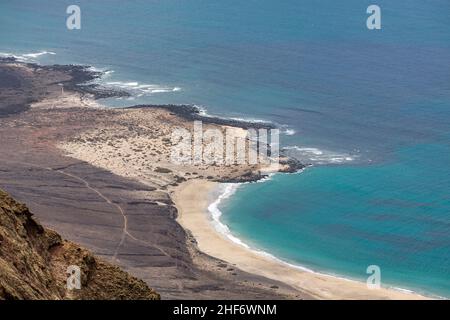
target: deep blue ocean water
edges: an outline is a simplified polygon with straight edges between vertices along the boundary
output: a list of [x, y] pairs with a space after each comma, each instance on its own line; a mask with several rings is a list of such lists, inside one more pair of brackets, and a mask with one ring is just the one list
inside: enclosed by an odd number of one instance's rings
[[[222, 219], [234, 234], [253, 247], [263, 249], [287, 261], [328, 273], [363, 279], [368, 265], [380, 265], [384, 284], [450, 297], [450, 3], [446, 0], [419, 1], [354, 0], [218, 1], [207, 0], [121, 1], [82, 0], [78, 1], [17, 0], [0, 2], [0, 53], [11, 53], [42, 63], [81, 63], [112, 71], [103, 81], [133, 91], [133, 100], [107, 100], [111, 106], [145, 103], [190, 103], [205, 107], [210, 114], [272, 121], [283, 127], [284, 134], [280, 140], [290, 154], [315, 165], [299, 175], [276, 175], [268, 182], [242, 186], [232, 197], [221, 203]], [[65, 27], [66, 7], [77, 3], [82, 9], [82, 30], [70, 31]], [[366, 28], [366, 7], [376, 3], [382, 8], [382, 30], [371, 31]], [[44, 51], [56, 53], [36, 57], [22, 55]]]

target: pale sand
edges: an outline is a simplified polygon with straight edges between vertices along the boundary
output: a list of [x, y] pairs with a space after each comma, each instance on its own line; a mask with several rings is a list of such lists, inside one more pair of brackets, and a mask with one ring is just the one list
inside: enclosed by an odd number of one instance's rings
[[48, 109], [59, 108], [57, 109], [66, 108], [81, 107], [103, 109], [107, 107], [99, 103], [95, 100], [91, 96], [87, 95], [83, 98], [79, 93], [68, 91], [64, 91], [63, 93], [59, 93], [53, 98], [48, 98], [31, 104], [31, 108]]
[[[81, 126], [78, 135], [66, 141], [59, 142], [58, 146], [69, 155], [110, 171], [118, 175], [136, 179], [156, 188], [163, 193], [170, 192], [179, 211], [179, 223], [186, 229], [190, 230], [197, 241], [200, 250], [212, 256], [236, 265], [241, 270], [285, 283], [301, 291], [321, 299], [422, 299], [422, 296], [389, 289], [369, 290], [364, 283], [303, 271], [260, 255], [234, 243], [216, 231], [212, 225], [207, 211], [209, 194], [217, 184], [203, 179], [210, 176], [214, 178], [225, 179], [239, 177], [249, 171], [265, 171], [265, 168], [256, 168], [248, 166], [175, 165], [170, 160], [170, 143], [169, 138], [173, 128], [180, 127], [191, 129], [193, 124], [165, 110], [156, 108], [150, 109], [104, 110], [105, 114], [94, 127]], [[76, 106], [104, 109], [97, 103], [88, 98], [82, 99], [76, 94], [67, 93], [57, 98], [34, 104], [33, 108], [49, 109]], [[245, 130], [235, 128], [234, 136], [245, 137]], [[181, 178], [189, 181], [177, 186]], [[225, 128], [208, 124], [208, 128]], [[159, 167], [167, 171], [158, 171]]]
[[190, 231], [197, 241], [199, 249], [207, 254], [232, 264], [244, 271], [280, 281], [285, 283], [299, 290], [310, 294], [319, 299], [428, 299], [419, 295], [386, 288], [376, 289], [368, 289], [365, 283], [300, 270], [272, 259], [265, 257], [234, 243], [223, 235], [215, 230], [208, 212], [209, 196], [218, 183], [199, 180], [190, 180], [177, 188], [172, 195], [174, 201], [179, 211], [178, 222], [186, 229]]

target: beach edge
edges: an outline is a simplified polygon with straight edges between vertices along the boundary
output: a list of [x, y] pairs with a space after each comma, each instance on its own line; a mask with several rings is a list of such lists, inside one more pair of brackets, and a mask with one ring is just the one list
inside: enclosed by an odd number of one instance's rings
[[412, 300], [421, 300], [430, 298], [414, 292], [406, 292], [392, 288], [369, 289], [364, 282], [324, 274], [311, 271], [305, 268], [303, 270], [266, 256], [258, 254], [251, 249], [233, 242], [224, 235], [215, 229], [208, 207], [211, 203], [212, 193], [223, 183], [200, 180], [190, 180], [180, 185], [172, 191], [171, 196], [178, 210], [177, 222], [195, 239], [197, 249], [205, 254], [233, 265], [243, 271], [270, 279], [280, 281], [297, 290], [318, 299], [348, 300], [371, 299]]

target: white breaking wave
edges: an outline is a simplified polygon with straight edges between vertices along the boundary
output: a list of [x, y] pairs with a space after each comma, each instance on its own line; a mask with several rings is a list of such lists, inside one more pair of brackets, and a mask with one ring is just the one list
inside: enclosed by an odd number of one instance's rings
[[230, 120], [242, 122], [251, 123], [257, 123], [270, 124], [271, 122], [266, 120], [250, 118], [230, 117], [226, 117], [210, 114], [209, 114], [205, 106], [199, 105], [194, 105], [199, 111], [200, 115], [205, 117], [221, 119], [226, 120]]
[[230, 117], [229, 117], [225, 119], [230, 119], [232, 120], [244, 122], [257, 123], [270, 123], [269, 121], [260, 119], [248, 118]]
[[116, 71], [109, 69], [103, 68], [99, 68], [92, 66], [91, 65], [88, 69], [93, 72], [97, 72], [102, 73], [102, 78], [103, 80], [113, 74]]
[[321, 165], [328, 164], [342, 164], [354, 161], [358, 158], [358, 155], [352, 155], [344, 153], [339, 153], [327, 150], [322, 150], [317, 148], [309, 147], [288, 146], [283, 148], [283, 150], [286, 150], [288, 154], [306, 163], [317, 164]]
[[4, 52], [0, 52], [0, 57], [12, 57], [16, 59], [17, 61], [22, 62], [34, 62], [40, 57], [46, 55], [56, 55], [56, 53], [55, 52], [47, 51], [40, 51], [40, 52], [21, 54]]
[[[93, 80], [94, 83], [99, 83], [126, 90], [135, 97], [139, 97], [162, 93], [177, 92], [183, 90], [179, 87], [173, 87], [164, 85], [150, 84], [144, 84], [134, 81], [127, 82], [121, 81], [116, 81], [106, 82], [105, 80], [109, 78], [114, 72], [114, 70], [103, 68], [99, 68], [92, 66], [88, 69], [94, 72], [98, 72], [102, 73], [102, 77], [98, 79]], [[56, 55], [56, 53], [51, 51], [38, 51], [40, 52], [24, 53], [24, 54], [5, 52], [0, 52], [0, 57], [6, 58], [9, 57], [15, 58], [18, 62], [38, 62], [38, 59], [46, 55]]]
[[177, 92], [183, 90], [179, 87], [174, 87], [162, 85], [152, 84], [142, 84], [138, 82], [134, 81], [127, 82], [123, 81], [112, 81], [110, 82], [106, 82], [106, 85], [126, 90], [137, 97], [147, 96], [160, 93], [164, 93]]
[[280, 133], [283, 134], [287, 136], [291, 136], [296, 134], [296, 130], [295, 130], [287, 125], [285, 124], [283, 124], [279, 126], [280, 130]]
[[25, 54], [24, 53], [23, 57], [34, 59], [44, 55], [56, 55], [56, 53], [48, 51], [43, 51], [41, 52]]
[[208, 206], [208, 209], [211, 214], [213, 225], [216, 230], [220, 233], [224, 235], [233, 242], [239, 245], [243, 246], [248, 249], [250, 249], [250, 247], [238, 238], [232, 235], [228, 227], [220, 221], [220, 217], [223, 215], [219, 208], [220, 203], [224, 200], [228, 198], [235, 193], [238, 188], [239, 188], [240, 184], [234, 183], [230, 184], [224, 184], [222, 192], [216, 200]]
[[288, 136], [290, 136], [295, 135], [296, 131], [293, 129], [286, 129], [283, 133]]

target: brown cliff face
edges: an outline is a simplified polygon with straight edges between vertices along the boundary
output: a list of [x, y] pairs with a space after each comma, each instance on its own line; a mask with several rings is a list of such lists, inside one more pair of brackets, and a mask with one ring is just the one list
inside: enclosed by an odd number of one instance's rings
[[[62, 239], [56, 232], [46, 229], [34, 220], [31, 213], [26, 206], [17, 202], [6, 193], [0, 190], [0, 300], [7, 299], [159, 299], [159, 295], [147, 286], [143, 281], [133, 277], [119, 268], [96, 258], [88, 251], [71, 242]], [[79, 266], [81, 273], [81, 289], [68, 290], [66, 285], [67, 279], [67, 268], [72, 265]]]

